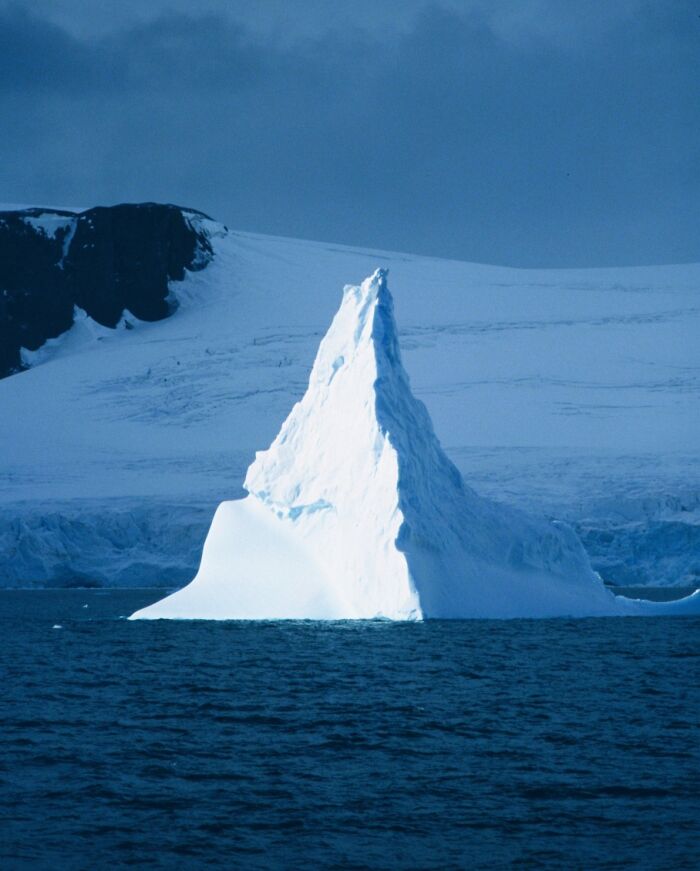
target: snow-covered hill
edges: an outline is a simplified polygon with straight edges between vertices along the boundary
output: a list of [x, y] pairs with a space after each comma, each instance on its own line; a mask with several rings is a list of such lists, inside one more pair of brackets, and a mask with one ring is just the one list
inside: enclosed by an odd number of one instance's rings
[[390, 267], [405, 364], [415, 392], [428, 405], [439, 438], [469, 484], [484, 495], [576, 523], [596, 565], [608, 580], [632, 583], [692, 585], [700, 576], [700, 404], [697, 397], [700, 378], [700, 265], [588, 270], [518, 270], [234, 232], [200, 217], [199, 230], [209, 236], [214, 255], [207, 267], [170, 284], [180, 306], [168, 320], [64, 340], [46, 348], [33, 368], [0, 381], [0, 580], [11, 585], [78, 580], [84, 582], [171, 585], [190, 580], [215, 505], [242, 494], [241, 481], [255, 450], [269, 444], [292, 404], [303, 394], [317, 345], [338, 305], [343, 287], [382, 267]]

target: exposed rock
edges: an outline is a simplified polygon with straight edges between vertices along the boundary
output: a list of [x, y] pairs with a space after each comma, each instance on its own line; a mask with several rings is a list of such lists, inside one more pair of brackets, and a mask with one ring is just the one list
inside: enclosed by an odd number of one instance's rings
[[126, 308], [139, 320], [154, 321], [167, 317], [173, 309], [168, 282], [183, 280], [186, 270], [202, 269], [213, 255], [208, 237], [196, 227], [190, 219], [206, 215], [172, 205], [145, 203], [92, 208], [81, 213], [37, 208], [0, 212], [0, 378], [22, 370], [21, 348], [34, 351], [72, 326], [76, 305], [104, 327], [115, 327]]

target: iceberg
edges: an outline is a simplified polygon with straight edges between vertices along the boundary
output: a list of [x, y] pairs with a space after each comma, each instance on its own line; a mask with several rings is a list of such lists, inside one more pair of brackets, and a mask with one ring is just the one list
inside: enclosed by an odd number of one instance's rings
[[653, 603], [614, 597], [593, 570], [578, 538], [567, 525], [534, 517], [482, 497], [468, 487], [440, 445], [426, 407], [413, 394], [401, 358], [387, 271], [379, 269], [359, 286], [346, 286], [340, 307], [318, 349], [305, 395], [294, 407], [268, 450], [257, 453], [245, 479], [246, 498], [219, 505], [207, 536], [198, 573], [191, 584], [133, 615], [130, 619], [353, 619], [496, 618], [700, 613], [700, 592], [677, 602]]

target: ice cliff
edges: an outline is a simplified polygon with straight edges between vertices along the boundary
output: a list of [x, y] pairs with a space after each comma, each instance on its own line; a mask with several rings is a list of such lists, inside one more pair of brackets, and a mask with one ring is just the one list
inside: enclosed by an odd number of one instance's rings
[[135, 614], [133, 618], [298, 619], [533, 617], [700, 612], [700, 595], [664, 605], [619, 599], [610, 594], [593, 570], [577, 537], [568, 527], [535, 518], [483, 498], [470, 489], [440, 446], [424, 404], [414, 397], [401, 361], [392, 301], [383, 269], [357, 286], [346, 287], [340, 308], [319, 348], [304, 397], [295, 406], [268, 450], [257, 454], [245, 478], [246, 499], [222, 503], [217, 510], [205, 544], [199, 573], [187, 587]]

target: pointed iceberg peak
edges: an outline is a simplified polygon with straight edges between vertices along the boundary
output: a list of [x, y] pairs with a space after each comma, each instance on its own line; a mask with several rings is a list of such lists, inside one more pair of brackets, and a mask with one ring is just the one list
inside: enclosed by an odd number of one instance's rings
[[389, 293], [387, 279], [389, 272], [389, 268], [379, 268], [375, 269], [374, 273], [363, 280], [359, 286], [353, 285], [346, 285], [344, 289], [345, 294], [352, 294], [359, 298], [375, 298], [384, 293]]
[[392, 306], [393, 302], [388, 285], [388, 280], [389, 268], [377, 268], [373, 274], [366, 279], [362, 284], [363, 288], [368, 285], [374, 293], [379, 304], [383, 304], [387, 303]]
[[[377, 314], [381, 313], [385, 332], [390, 332], [396, 335], [397, 331], [393, 311], [393, 299], [388, 284], [389, 268], [377, 268], [373, 274], [365, 279], [358, 288], [345, 288], [356, 291], [360, 300], [369, 303], [373, 306], [373, 312], [376, 321]], [[373, 332], [373, 338], [377, 340], [380, 336]]]
[[393, 307], [393, 301], [389, 290], [387, 278], [390, 271], [386, 268], [377, 268], [374, 273], [363, 280], [360, 285], [345, 285], [343, 299], [339, 313], [346, 304], [354, 306], [360, 316], [369, 312], [371, 308], [377, 305], [387, 304]]
[[401, 366], [397, 326], [395, 321], [393, 300], [388, 284], [388, 268], [378, 268], [359, 285], [346, 285], [341, 305], [327, 334], [320, 346], [310, 381], [314, 382], [316, 375], [323, 380], [326, 376], [329, 363], [332, 371], [340, 358], [347, 361], [365, 346], [382, 359], [377, 363], [381, 369], [383, 363]]
[[[366, 386], [368, 377], [373, 382], [380, 376], [378, 356], [400, 366], [397, 329], [394, 317], [393, 301], [387, 283], [388, 268], [380, 268], [358, 285], [345, 285], [341, 304], [327, 333], [321, 341], [309, 380], [309, 392], [313, 388], [320, 390], [331, 385], [342, 373], [346, 372], [352, 363], [355, 381], [364, 375], [362, 383]], [[364, 365], [358, 366], [357, 361], [358, 357], [366, 358]], [[308, 391], [303, 403], [309, 398]]]
[[[341, 491], [352, 486], [352, 479], [374, 482], [386, 454], [395, 458], [386, 433], [378, 418], [380, 407], [379, 392], [391, 382], [397, 382], [391, 393], [410, 393], [407, 377], [401, 365], [391, 296], [386, 281], [387, 269], [378, 269], [358, 286], [346, 286], [341, 305], [319, 347], [305, 395], [294, 407], [268, 450], [258, 453], [246, 476], [244, 486], [252, 496], [269, 505], [281, 516], [300, 517], [311, 506], [329, 508], [344, 502]], [[386, 492], [396, 493], [398, 485], [395, 474], [391, 481], [385, 480]]]
[[377, 268], [374, 273], [363, 280], [360, 285], [345, 285], [343, 299], [339, 313], [346, 305], [352, 307], [358, 317], [363, 318], [372, 313], [377, 306], [386, 306], [393, 310], [393, 300], [389, 290], [387, 278], [389, 270], [385, 268]]
[[378, 267], [375, 271], [369, 280], [374, 284], [378, 286], [386, 286], [386, 281], [389, 271], [389, 269], [385, 267]]

